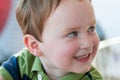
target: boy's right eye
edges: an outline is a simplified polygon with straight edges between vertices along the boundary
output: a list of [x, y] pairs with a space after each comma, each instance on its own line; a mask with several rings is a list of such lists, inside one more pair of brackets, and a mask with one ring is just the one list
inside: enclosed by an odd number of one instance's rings
[[76, 31], [72, 31], [74, 32], [71, 32], [68, 34], [67, 35], [68, 38], [73, 38], [78, 36], [78, 32]]

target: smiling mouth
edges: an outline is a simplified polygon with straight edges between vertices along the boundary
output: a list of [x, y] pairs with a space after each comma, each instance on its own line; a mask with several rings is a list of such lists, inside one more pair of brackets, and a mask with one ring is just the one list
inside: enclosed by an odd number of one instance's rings
[[76, 56], [73, 58], [80, 62], [88, 62], [90, 57], [90, 54], [85, 54], [87, 55]]

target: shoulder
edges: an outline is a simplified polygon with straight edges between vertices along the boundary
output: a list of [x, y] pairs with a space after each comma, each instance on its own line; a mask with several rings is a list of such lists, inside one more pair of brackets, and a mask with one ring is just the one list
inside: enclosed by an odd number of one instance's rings
[[13, 56], [16, 57], [17, 60], [20, 66], [23, 64], [32, 63], [34, 61], [35, 57], [36, 56], [34, 56], [28, 51], [29, 50], [25, 48], [19, 52]]
[[[4, 62], [3, 63], [0, 68], [0, 75], [6, 80], [8, 79], [11, 80], [15, 79], [20, 78], [19, 74], [18, 70], [19, 72], [18, 67], [18, 65], [17, 58], [13, 56], [11, 57], [6, 61]], [[5, 77], [5, 76], [9, 76], [10, 77]], [[15, 76], [14, 77], [14, 75], [15, 75]]]
[[29, 52], [27, 48], [22, 49], [20, 52], [19, 52], [12, 56], [13, 57], [9, 59], [13, 59], [10, 61], [17, 61], [17, 62], [19, 66], [19, 67], [23, 65], [25, 66], [25, 63], [27, 66], [28, 62], [30, 64], [34, 61], [35, 57], [36, 56], [34, 56]]
[[21, 77], [25, 76], [23, 75], [26, 74], [24, 75], [29, 75], [33, 64], [36, 57], [31, 54], [28, 50], [29, 49], [24, 48], [24, 49], [15, 55], [14, 55], [17, 59], [18, 64]]
[[[10, 77], [9, 80], [14, 80], [12, 79], [16, 80], [20, 80], [18, 79], [22, 80], [19, 78], [23, 77], [23, 74], [25, 74], [29, 72], [30, 66], [35, 57], [31, 54], [29, 52], [27, 49], [24, 49], [22, 50], [13, 56], [11, 56], [8, 60], [4, 62], [0, 68], [0, 75], [4, 77], [5, 78], [4, 76], [8, 75]], [[29, 69], [26, 70], [26, 69], [29, 65]], [[9, 79], [4, 79], [7, 80]]]

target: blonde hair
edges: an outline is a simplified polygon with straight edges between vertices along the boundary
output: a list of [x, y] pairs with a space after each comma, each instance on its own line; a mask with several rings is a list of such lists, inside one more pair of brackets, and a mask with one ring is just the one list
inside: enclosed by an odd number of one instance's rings
[[19, 24], [21, 28], [24, 35], [26, 34], [30, 34], [34, 36], [37, 40], [41, 41], [41, 38], [43, 30], [44, 23], [47, 18], [50, 14], [54, 6], [55, 9], [60, 3], [60, 0], [20, 0], [20, 1], [16, 9], [16, 17]]

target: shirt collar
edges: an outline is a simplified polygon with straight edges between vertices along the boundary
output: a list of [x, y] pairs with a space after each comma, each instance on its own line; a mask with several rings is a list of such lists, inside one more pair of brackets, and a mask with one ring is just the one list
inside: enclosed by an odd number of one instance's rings
[[37, 57], [35, 57], [35, 59], [33, 63], [33, 65], [31, 71], [35, 71], [39, 72], [43, 71], [42, 65], [40, 59]]

